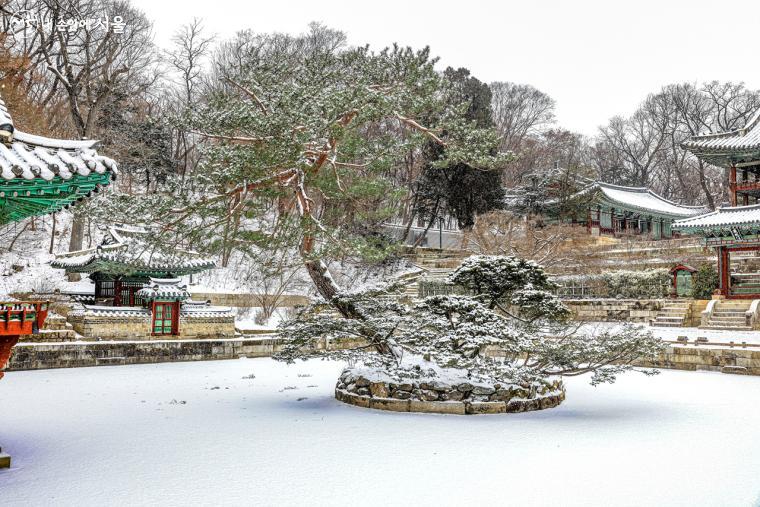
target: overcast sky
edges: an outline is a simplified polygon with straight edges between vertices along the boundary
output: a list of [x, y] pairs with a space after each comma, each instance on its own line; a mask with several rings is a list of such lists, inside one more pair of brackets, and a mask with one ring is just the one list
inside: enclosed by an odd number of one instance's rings
[[442, 66], [466, 67], [482, 81], [509, 81], [531, 84], [556, 99], [558, 124], [590, 136], [614, 114], [630, 114], [646, 95], [671, 82], [742, 81], [749, 87], [760, 88], [760, 40], [757, 33], [757, 20], [760, 16], [760, 1], [693, 0], [577, 1], [531, 0], [511, 1], [333, 0], [132, 0], [154, 21], [157, 43], [167, 45], [174, 30], [194, 17], [202, 18], [209, 31], [227, 39], [240, 29], [249, 28], [263, 32], [277, 31], [293, 33], [303, 32], [312, 20], [347, 32], [350, 44], [368, 44], [378, 49], [394, 42], [415, 47], [431, 46], [433, 54], [440, 56]]

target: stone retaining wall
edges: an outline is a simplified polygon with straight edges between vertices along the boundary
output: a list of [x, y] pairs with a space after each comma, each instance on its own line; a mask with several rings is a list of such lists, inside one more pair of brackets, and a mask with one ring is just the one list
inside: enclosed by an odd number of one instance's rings
[[399, 382], [372, 381], [362, 376], [356, 376], [347, 369], [341, 376], [336, 386], [335, 397], [340, 401], [360, 407], [399, 412], [416, 412], [467, 415], [525, 412], [550, 408], [557, 406], [565, 399], [565, 388], [561, 380], [541, 381], [541, 385], [528, 386], [500, 385], [489, 386], [473, 384], [466, 382], [455, 385], [447, 385], [437, 381]]
[[[221, 306], [246, 308], [253, 307], [258, 305], [254, 294], [238, 293], [218, 293], [196, 292], [190, 286], [189, 290], [194, 301], [210, 301], [212, 306]], [[296, 295], [282, 295], [278, 302], [277, 307], [307, 306], [311, 301], [306, 296]]]
[[760, 375], [760, 349], [726, 348], [709, 348], [705, 346], [685, 346], [675, 345], [667, 348], [656, 362], [638, 362], [638, 366], [696, 371], [718, 371], [726, 373], [753, 375]]
[[[272, 336], [225, 339], [195, 340], [152, 340], [129, 342], [90, 342], [78, 341], [59, 343], [20, 343], [14, 347], [7, 371], [123, 364], [134, 364], [202, 360], [233, 359], [241, 357], [268, 357], [282, 349], [283, 341]], [[639, 362], [636, 366], [674, 369], [694, 371], [705, 370], [752, 375], [760, 375], [760, 348], [734, 348], [710, 346], [688, 346], [674, 345], [667, 348], [659, 360], [652, 363]], [[356, 347], [362, 343], [331, 340], [329, 344], [323, 342], [322, 346], [337, 349], [343, 347]]]
[[580, 321], [602, 321], [607, 322], [618, 321], [646, 323], [655, 318], [667, 300], [663, 299], [645, 299], [641, 300], [627, 299], [580, 299], [576, 300], [562, 300], [573, 313], [573, 319]]
[[[56, 368], [79, 367], [189, 361], [232, 359], [243, 357], [268, 357], [282, 349], [283, 341], [272, 337], [257, 337], [220, 340], [160, 340], [129, 342], [86, 342], [48, 343], [21, 343], [15, 346], [6, 371]], [[324, 346], [331, 348], [355, 346], [351, 341], [332, 341]]]
[[[150, 340], [154, 338], [151, 334], [151, 317], [146, 314], [126, 314], [101, 316], [85, 314], [76, 315], [70, 314], [69, 321], [76, 332], [89, 339], [118, 340]], [[226, 317], [201, 317], [195, 316], [189, 317], [181, 313], [179, 319], [179, 334], [173, 337], [167, 335], [164, 339], [204, 339], [231, 338], [235, 336], [235, 327], [234, 316], [230, 315]]]

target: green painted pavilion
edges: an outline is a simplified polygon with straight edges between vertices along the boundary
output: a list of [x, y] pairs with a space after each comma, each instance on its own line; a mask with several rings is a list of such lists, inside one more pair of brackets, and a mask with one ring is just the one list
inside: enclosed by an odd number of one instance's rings
[[619, 236], [623, 235], [648, 236], [654, 239], [665, 239], [673, 237], [672, 225], [674, 221], [702, 214], [708, 210], [701, 206], [686, 206], [666, 199], [645, 187], [627, 187], [596, 181], [589, 184], [570, 199], [586, 202], [586, 217], [582, 217], [578, 221], [585, 224], [590, 234]]
[[179, 276], [195, 274], [214, 267], [215, 261], [205, 258], [195, 252], [174, 247], [168, 248], [164, 243], [152, 241], [158, 236], [148, 228], [118, 225], [107, 228], [101, 244], [96, 247], [57, 255], [50, 266], [71, 272], [86, 273], [95, 283], [95, 302], [116, 306], [140, 306], [144, 303], [140, 295], [140, 290], [153, 279], [172, 279]]
[[[716, 249], [720, 279], [719, 293], [726, 298], [760, 299], [760, 274], [751, 262], [760, 248], [760, 110], [758, 110], [744, 128], [727, 132], [695, 136], [681, 145], [706, 163], [716, 165], [727, 169], [730, 206], [720, 207], [715, 211], [676, 222], [673, 228], [683, 233], [703, 237], [705, 245]], [[737, 262], [742, 256], [742, 267], [732, 272], [732, 255]]]

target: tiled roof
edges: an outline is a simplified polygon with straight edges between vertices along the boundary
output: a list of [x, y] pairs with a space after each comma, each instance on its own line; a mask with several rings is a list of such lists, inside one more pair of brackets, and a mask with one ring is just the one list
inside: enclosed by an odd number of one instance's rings
[[216, 261], [201, 256], [196, 252], [150, 243], [152, 234], [150, 229], [120, 226], [114, 226], [109, 228], [100, 246], [84, 250], [60, 254], [51, 263], [52, 267], [69, 271], [87, 273], [99, 271], [117, 275], [137, 273], [168, 274], [175, 275], [197, 273], [214, 267]]
[[24, 133], [14, 128], [12, 116], [0, 97], [0, 224], [18, 221], [29, 217], [52, 213], [71, 206], [110, 183], [117, 175], [117, 165], [112, 159], [98, 154], [94, 148], [97, 142], [93, 140], [73, 140], [57, 139]]
[[675, 218], [683, 218], [698, 215], [708, 210], [702, 206], [688, 206], [675, 203], [662, 197], [645, 187], [629, 187], [614, 185], [602, 182], [594, 182], [576, 195], [589, 194], [596, 192], [601, 193], [606, 200], [623, 208], [641, 212], [667, 216]]
[[755, 205], [736, 207], [722, 207], [712, 212], [695, 217], [679, 220], [673, 223], [672, 228], [681, 230], [692, 229], [702, 229], [739, 226], [754, 224], [760, 226], [760, 204]]
[[114, 160], [98, 154], [94, 147], [98, 141], [90, 140], [68, 140], [49, 138], [25, 133], [14, 128], [12, 119], [3, 100], [0, 97], [0, 133], [5, 132], [0, 145], [0, 178], [7, 181], [16, 179], [31, 180], [38, 178], [51, 182], [57, 175], [66, 181], [76, 174], [86, 176], [93, 172], [103, 174], [109, 171], [115, 174], [118, 170]]
[[695, 136], [681, 145], [685, 148], [696, 153], [705, 152], [740, 151], [760, 149], [760, 110], [758, 110], [750, 120], [745, 127], [733, 131]]
[[181, 285], [181, 280], [178, 278], [165, 279], [151, 278], [149, 283], [146, 284], [135, 294], [142, 299], [149, 301], [161, 300], [184, 301], [190, 298], [190, 295], [186, 288], [186, 285]]

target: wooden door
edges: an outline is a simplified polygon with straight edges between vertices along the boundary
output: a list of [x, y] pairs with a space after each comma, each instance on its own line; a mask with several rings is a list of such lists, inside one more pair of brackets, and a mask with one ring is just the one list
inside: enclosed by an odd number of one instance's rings
[[692, 286], [693, 284], [692, 275], [689, 271], [683, 270], [678, 270], [676, 277], [676, 289], [678, 297], [691, 297]]
[[178, 304], [170, 302], [155, 302], [153, 308], [153, 313], [152, 334], [157, 335], [177, 335], [178, 313]]

